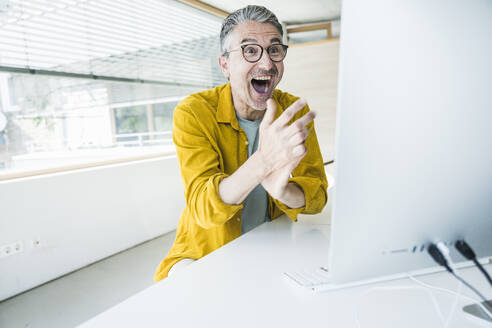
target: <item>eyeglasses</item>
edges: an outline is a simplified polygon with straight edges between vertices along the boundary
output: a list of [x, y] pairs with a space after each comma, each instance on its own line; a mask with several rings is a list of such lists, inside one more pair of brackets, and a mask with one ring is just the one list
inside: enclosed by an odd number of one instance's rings
[[[244, 59], [249, 62], [252, 63], [259, 61], [262, 56], [264, 48], [266, 50], [270, 58], [274, 62], [281, 62], [285, 57], [287, 52], [288, 46], [283, 44], [273, 44], [265, 48], [260, 45], [256, 44], [246, 44], [240, 46]], [[234, 50], [226, 51], [224, 54], [239, 50], [240, 49], [232, 49]]]

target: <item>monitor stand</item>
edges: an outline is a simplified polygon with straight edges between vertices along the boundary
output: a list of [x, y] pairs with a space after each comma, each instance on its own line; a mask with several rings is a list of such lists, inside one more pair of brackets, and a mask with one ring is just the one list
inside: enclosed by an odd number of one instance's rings
[[[463, 311], [471, 316], [476, 319], [477, 318], [481, 319], [480, 322], [488, 322], [492, 323], [492, 318], [488, 316], [477, 303], [475, 303], [463, 307]], [[483, 307], [487, 308], [492, 314], [492, 300], [488, 300], [486, 303], [485, 301], [481, 303]]]

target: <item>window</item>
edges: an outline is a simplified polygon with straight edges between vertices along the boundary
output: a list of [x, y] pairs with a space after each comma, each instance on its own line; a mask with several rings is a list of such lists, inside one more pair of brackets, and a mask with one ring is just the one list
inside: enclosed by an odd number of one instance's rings
[[133, 157], [142, 154], [169, 152], [173, 150], [171, 136], [172, 112], [179, 100], [188, 95], [226, 82], [217, 63], [221, 19], [176, 1], [156, 0], [69, 0], [35, 1], [9, 0], [8, 10], [0, 15], [0, 109], [7, 118], [7, 125], [2, 134], [3, 145], [0, 149], [0, 174], [13, 171], [32, 170], [125, 157]]
[[172, 127], [172, 116], [174, 108], [177, 104], [177, 102], [171, 101], [172, 102], [154, 104], [152, 107], [154, 115], [155, 129], [157, 131], [170, 131]]
[[117, 108], [113, 108], [115, 137], [117, 145], [132, 146], [145, 146], [168, 145], [172, 144], [171, 132], [172, 126], [172, 114], [175, 107], [179, 102], [171, 98], [164, 102], [136, 106]]

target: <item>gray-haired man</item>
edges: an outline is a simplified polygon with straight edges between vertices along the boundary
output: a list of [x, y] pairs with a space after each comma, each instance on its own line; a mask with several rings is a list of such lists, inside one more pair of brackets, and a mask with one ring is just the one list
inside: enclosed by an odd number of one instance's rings
[[273, 13], [261, 6], [247, 6], [229, 15], [223, 22], [221, 33], [221, 55], [218, 62], [229, 83], [188, 97], [176, 107], [173, 117], [173, 139], [176, 147], [185, 189], [186, 207], [180, 218], [175, 242], [167, 257], [162, 261], [154, 277], [156, 281], [165, 278], [170, 270], [202, 257], [262, 223], [274, 219], [284, 213], [296, 222], [298, 213], [314, 214], [321, 211], [327, 200], [327, 183], [320, 152], [313, 125], [314, 113], [310, 112], [305, 101], [274, 88], [282, 78], [284, 67], [283, 63], [288, 47], [282, 44], [282, 27]]

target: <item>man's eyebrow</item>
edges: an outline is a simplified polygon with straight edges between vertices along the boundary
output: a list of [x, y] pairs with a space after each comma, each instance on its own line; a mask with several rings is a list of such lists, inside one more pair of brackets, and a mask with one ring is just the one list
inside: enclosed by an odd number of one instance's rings
[[253, 38], [244, 38], [246, 39], [242, 39], [240, 43], [243, 44], [241, 43], [250, 42], [257, 42], [257, 40]]
[[[250, 42], [259, 42], [256, 39], [252, 38], [245, 38], [243, 39], [242, 39], [240, 43], [243, 44], [241, 43]], [[283, 42], [279, 38], [275, 37], [270, 40], [271, 43], [279, 43]]]

